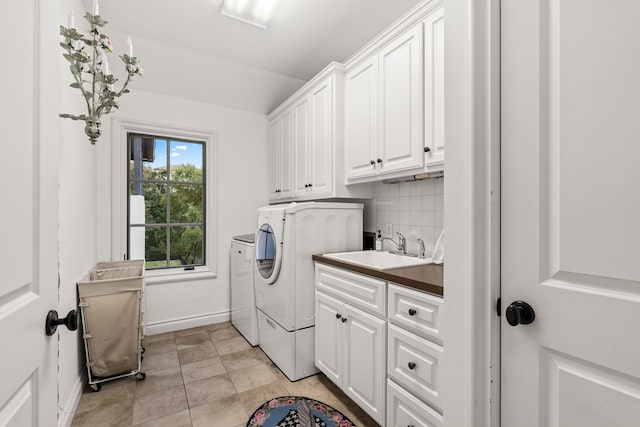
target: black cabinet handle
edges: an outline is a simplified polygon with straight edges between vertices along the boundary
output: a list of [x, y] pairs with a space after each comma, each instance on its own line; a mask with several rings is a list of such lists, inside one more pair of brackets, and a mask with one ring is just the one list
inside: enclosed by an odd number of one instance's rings
[[312, 183], [309, 183], [308, 186], [311, 187], [313, 186]]
[[425, 147], [424, 148], [424, 152], [427, 153], [431, 151], [430, 149], [431, 148], [427, 146]]
[[375, 165], [376, 162], [373, 160], [371, 160], [370, 163], [371, 165]]
[[341, 318], [341, 314], [337, 313], [336, 314], [336, 319], [340, 319]]
[[409, 362], [408, 364], [408, 368], [411, 370], [415, 369], [416, 365], [414, 362]]
[[410, 316], [414, 316], [417, 312], [415, 309], [411, 308], [408, 311], [408, 312]]
[[382, 163], [382, 159], [378, 158], [377, 161], [377, 163], [381, 164]]
[[305, 188], [308, 188], [310, 186], [307, 184], [305, 184]]
[[348, 322], [347, 321], [347, 318], [346, 317], [342, 317], [341, 321], [344, 323]]

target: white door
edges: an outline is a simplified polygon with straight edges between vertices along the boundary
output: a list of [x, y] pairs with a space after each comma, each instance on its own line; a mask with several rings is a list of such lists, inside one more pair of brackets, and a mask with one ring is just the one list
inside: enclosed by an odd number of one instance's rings
[[293, 174], [292, 170], [293, 152], [293, 122], [291, 110], [288, 110], [281, 114], [280, 123], [280, 136], [279, 140], [280, 144], [279, 149], [280, 161], [279, 166], [280, 190], [279, 198], [288, 198], [293, 196], [293, 191], [292, 178]]
[[378, 173], [378, 87], [378, 55], [373, 55], [355, 68], [347, 72], [345, 84], [345, 138], [346, 174], [347, 178], [356, 178], [374, 176]]
[[293, 149], [295, 153], [294, 171], [294, 196], [305, 195], [309, 190], [309, 186], [310, 180], [308, 172], [309, 142], [309, 97], [306, 96], [294, 104], [293, 111], [293, 121], [294, 125], [293, 136]]
[[277, 117], [268, 123], [268, 145], [269, 187], [269, 199], [278, 199], [281, 194], [281, 167], [282, 163], [281, 154], [281, 117]]
[[0, 170], [0, 224], [0, 265], [2, 273], [0, 282], [0, 425], [20, 427], [57, 425], [57, 336], [45, 337], [44, 327], [46, 312], [57, 307], [58, 282], [57, 275], [57, 181], [57, 152], [58, 136], [56, 94], [59, 46], [57, 24], [50, 17], [58, 15], [57, 2], [31, 0], [0, 3], [0, 27], [3, 35], [0, 44], [5, 60], [0, 68], [0, 90], [3, 99], [0, 103], [0, 129], [3, 161]]
[[345, 304], [341, 314], [344, 327], [343, 391], [378, 423], [382, 424], [385, 418], [386, 342], [386, 321]]
[[311, 126], [310, 138], [309, 175], [312, 194], [332, 192], [333, 181], [333, 130], [333, 77], [327, 77], [324, 82], [316, 87], [310, 94], [311, 106], [311, 118], [310, 122]]
[[444, 7], [440, 7], [434, 11], [423, 21], [424, 29], [424, 86], [425, 108], [424, 115], [425, 119], [424, 128], [425, 134], [424, 138], [425, 164], [427, 171], [433, 171], [442, 170], [444, 163], [445, 140], [444, 133], [444, 105], [445, 101], [444, 92], [445, 67], [444, 62]]
[[315, 363], [318, 368], [339, 387], [342, 387], [343, 332], [344, 328], [342, 320], [342, 315], [344, 312], [344, 304], [337, 300], [322, 293], [315, 292], [315, 317], [316, 321], [315, 330]]
[[[502, 259], [501, 390], [502, 426], [507, 427], [610, 427], [640, 425], [640, 189], [640, 49], [640, 2], [621, 0], [506, 0], [501, 3], [502, 122]], [[529, 303], [535, 311], [535, 319], [528, 325], [509, 326], [504, 310], [517, 299]]]
[[379, 54], [379, 98], [380, 102], [379, 119], [380, 133], [379, 150], [379, 156], [382, 160], [379, 171], [383, 173], [416, 168], [424, 166], [424, 145], [422, 129], [423, 120], [422, 95], [422, 23], [419, 23], [382, 48]]

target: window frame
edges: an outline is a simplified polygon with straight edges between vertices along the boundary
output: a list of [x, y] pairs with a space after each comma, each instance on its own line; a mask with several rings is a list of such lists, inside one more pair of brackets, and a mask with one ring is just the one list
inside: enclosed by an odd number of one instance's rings
[[112, 143], [112, 178], [111, 188], [112, 214], [111, 218], [112, 242], [111, 252], [113, 260], [121, 260], [127, 255], [128, 233], [128, 191], [129, 155], [127, 138], [129, 133], [147, 134], [169, 139], [200, 141], [204, 144], [206, 173], [204, 183], [207, 193], [205, 199], [205, 255], [204, 266], [195, 266], [193, 270], [185, 270], [181, 268], [170, 268], [145, 270], [147, 284], [176, 282], [181, 281], [217, 278], [217, 181], [216, 177], [217, 173], [217, 135], [215, 131], [190, 129], [178, 126], [170, 126], [163, 124], [114, 118], [113, 122]]

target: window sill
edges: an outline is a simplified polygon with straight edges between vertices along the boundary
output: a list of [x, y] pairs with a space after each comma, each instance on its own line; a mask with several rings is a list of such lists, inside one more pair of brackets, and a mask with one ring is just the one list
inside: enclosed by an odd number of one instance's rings
[[214, 279], [217, 277], [216, 273], [206, 266], [200, 266], [202, 267], [197, 267], [193, 270], [184, 270], [179, 268], [163, 270], [149, 270], [145, 271], [145, 282], [147, 285], [164, 284], [199, 280]]

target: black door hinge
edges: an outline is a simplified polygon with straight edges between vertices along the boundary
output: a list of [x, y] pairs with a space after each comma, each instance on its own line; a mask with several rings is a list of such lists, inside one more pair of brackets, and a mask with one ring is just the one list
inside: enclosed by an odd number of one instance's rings
[[496, 305], [497, 316], [501, 316], [501, 300], [500, 296], [497, 300]]

